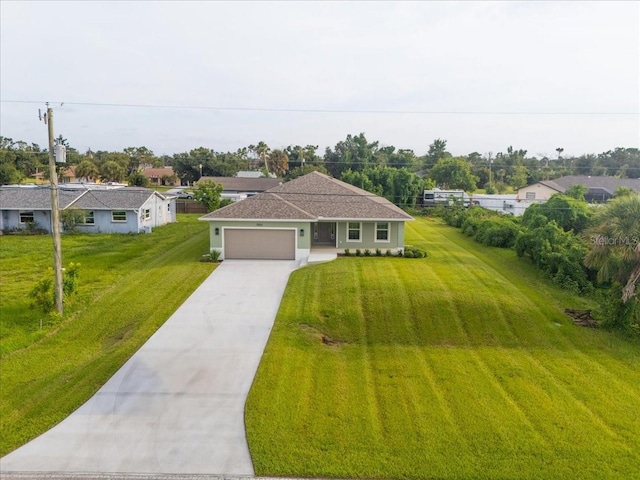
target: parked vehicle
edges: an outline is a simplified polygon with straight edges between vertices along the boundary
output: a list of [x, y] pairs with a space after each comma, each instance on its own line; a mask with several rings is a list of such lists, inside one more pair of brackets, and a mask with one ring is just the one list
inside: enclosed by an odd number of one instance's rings
[[435, 189], [431, 190], [424, 190], [423, 195], [423, 205], [428, 207], [435, 206], [450, 206], [459, 203], [466, 207], [470, 205], [470, 198], [468, 194], [461, 190], [446, 190]]

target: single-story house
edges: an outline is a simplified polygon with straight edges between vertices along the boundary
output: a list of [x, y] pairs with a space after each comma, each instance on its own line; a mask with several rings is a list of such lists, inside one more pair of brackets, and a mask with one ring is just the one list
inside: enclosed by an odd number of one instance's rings
[[180, 180], [174, 171], [173, 167], [169, 166], [170, 167], [164, 167], [154, 168], [152, 167], [143, 169], [141, 173], [144, 176], [149, 179], [151, 185], [180, 186]]
[[628, 187], [640, 193], [640, 179], [623, 179], [607, 176], [581, 176], [573, 175], [561, 177], [553, 180], [545, 180], [519, 189], [517, 195], [517, 200], [527, 200], [542, 203], [546, 202], [552, 195], [560, 193], [561, 194], [574, 185], [583, 185], [589, 190], [585, 195], [585, 200], [590, 203], [603, 203], [615, 196], [615, 190], [619, 187]]
[[[89, 233], [134, 233], [151, 232], [152, 228], [176, 221], [175, 198], [167, 197], [149, 189], [130, 187], [109, 189], [59, 189], [58, 194], [59, 208], [62, 211], [74, 209], [84, 212], [84, 221], [76, 227], [77, 231]], [[37, 186], [35, 187], [0, 187], [0, 230], [13, 230], [27, 228], [31, 225], [51, 233], [51, 191], [49, 186]]]
[[312, 172], [239, 202], [234, 203], [199, 218], [210, 223], [210, 248], [221, 253], [221, 259], [285, 259], [298, 260], [310, 255], [313, 250], [326, 250], [340, 252], [348, 248], [353, 252], [357, 249], [402, 251], [404, 247], [404, 223], [414, 219], [388, 200], [318, 172]]
[[221, 196], [222, 199], [230, 199], [234, 201], [242, 200], [270, 189], [281, 184], [283, 180], [278, 178], [258, 177], [214, 177], [204, 176], [199, 179], [195, 185], [203, 181], [212, 181], [223, 186], [223, 190]]
[[76, 181], [77, 179], [76, 174], [75, 172], [76, 168], [75, 164], [65, 168], [62, 168], [62, 173], [60, 181], [62, 183], [71, 183]]

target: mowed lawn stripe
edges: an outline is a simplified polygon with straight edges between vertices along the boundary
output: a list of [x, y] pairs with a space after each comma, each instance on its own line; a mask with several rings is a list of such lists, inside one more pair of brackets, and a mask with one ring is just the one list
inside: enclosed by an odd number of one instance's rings
[[[623, 389], [617, 392], [611, 390], [610, 383], [617, 383], [618, 374], [622, 372], [619, 363], [614, 368], [606, 369], [589, 355], [576, 347], [576, 336], [582, 341], [582, 336], [599, 335], [601, 332], [580, 331], [575, 333], [575, 327], [569, 325], [571, 335], [550, 335], [554, 330], [545, 329], [549, 339], [553, 339], [555, 345], [562, 345], [565, 355], [571, 354], [576, 358], [574, 362], [566, 363], [563, 368], [556, 369], [558, 357], [555, 353], [551, 355], [529, 354], [523, 356], [531, 361], [528, 368], [529, 373], [539, 368], [543, 370], [542, 375], [553, 387], [546, 386], [545, 392], [554, 387], [561, 390], [564, 395], [559, 395], [570, 402], [566, 419], [581, 412], [591, 420], [584, 422], [594, 426], [599, 426], [599, 429], [581, 427], [576, 429], [575, 422], [565, 429], [573, 433], [567, 435], [567, 442], [576, 432], [583, 434], [585, 440], [590, 436], [600, 437], [603, 433], [614, 438], [619, 429], [619, 425], [614, 428], [605, 421], [611, 408], [623, 411], [628, 410], [633, 397], [637, 399], [638, 391], [637, 386], [638, 370], [624, 372], [628, 381], [635, 382], [636, 389], [630, 388], [630, 384], [623, 382], [617, 385]], [[637, 422], [630, 428], [629, 423], [625, 422], [628, 430], [635, 432], [628, 440], [627, 448], [631, 445], [638, 444], [638, 433]], [[552, 326], [564, 326], [570, 322], [565, 318], [560, 318], [561, 323], [546, 323], [547, 327]], [[595, 371], [584, 373], [590, 366], [605, 376], [597, 379]], [[594, 353], [600, 353], [600, 361], [604, 358], [610, 361], [609, 357], [594, 349]], [[556, 328], [555, 331], [561, 333], [569, 331]], [[633, 419], [634, 415], [630, 412], [626, 419]], [[611, 402], [612, 397], [622, 401]], [[612, 338], [613, 343], [618, 343], [618, 339]], [[532, 409], [538, 408], [540, 404], [535, 404]], [[584, 350], [584, 342], [579, 342]], [[523, 354], [528, 350], [521, 350]], [[564, 389], [565, 384], [570, 387]], [[631, 393], [630, 397], [624, 393]], [[607, 385], [603, 390], [602, 385]]]
[[639, 471], [640, 417], [631, 407], [640, 403], [640, 384], [637, 370], [640, 354], [637, 343], [606, 332], [575, 327], [561, 309], [589, 306], [589, 300], [559, 291], [525, 260], [517, 259], [512, 251], [481, 247], [451, 228], [420, 218], [407, 226], [407, 242], [429, 251], [429, 259], [367, 258], [341, 258], [331, 263], [307, 267], [293, 273], [247, 403], [246, 420], [250, 448], [257, 475], [424, 479], [431, 478], [633, 478]]
[[[597, 391], [593, 390], [593, 373], [588, 377], [590, 381], [583, 383], [578, 389], [564, 388], [565, 382], [570, 385], [566, 378], [566, 370], [571, 370], [578, 365], [565, 365], [564, 369], [555, 370], [544, 365], [537, 356], [526, 354], [528, 350], [521, 350], [529, 360], [528, 371], [541, 370], [538, 382], [546, 385], [545, 389], [546, 393], [555, 389], [561, 393], [559, 397], [565, 399], [568, 414], [561, 418], [573, 417], [572, 425], [565, 425], [562, 429], [571, 432], [566, 435], [567, 441], [579, 434], [586, 439], [590, 436], [600, 437], [603, 433], [612, 439], [616, 437], [614, 430], [610, 427], [602, 416], [596, 413], [599, 406], [602, 412], [606, 413], [611, 404], [599, 395]], [[567, 337], [559, 335], [553, 335], [553, 330], [547, 330], [547, 335], [552, 339], [565, 346], [570, 353], [579, 354], [574, 343], [568, 341]], [[486, 367], [490, 365], [489, 361], [485, 362], [486, 355], [482, 354], [486, 349], [478, 349], [478, 360]], [[583, 361], [580, 363], [580, 367], [594, 362], [584, 355], [581, 355]], [[582, 422], [576, 422], [574, 418], [582, 415], [589, 417]], [[483, 368], [485, 375], [490, 375], [488, 368]], [[603, 378], [600, 382], [595, 382], [596, 385], [600, 385], [607, 380]], [[459, 260], [460, 256], [453, 254], [451, 258]], [[474, 269], [469, 269], [470, 274], [476, 276]], [[495, 382], [496, 386], [500, 388], [500, 382]], [[527, 418], [534, 418], [536, 417], [526, 414]], [[511, 405], [516, 406], [515, 400]], [[512, 395], [505, 390], [505, 394]]]

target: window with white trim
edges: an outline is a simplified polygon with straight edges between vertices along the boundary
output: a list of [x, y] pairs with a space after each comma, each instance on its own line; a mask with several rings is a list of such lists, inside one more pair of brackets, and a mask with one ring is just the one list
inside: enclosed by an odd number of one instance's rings
[[375, 242], [390, 242], [390, 231], [389, 222], [377, 222], [376, 225]]
[[25, 224], [34, 223], [35, 219], [34, 218], [34, 212], [32, 211], [30, 212], [20, 212], [19, 216], [19, 220], [20, 224]]
[[127, 212], [125, 211], [112, 211], [112, 222], [126, 222], [127, 220]]
[[94, 225], [95, 223], [94, 212], [92, 211], [85, 211], [84, 213], [83, 222], [81, 222], [85, 225]]
[[144, 219], [149, 219], [151, 217], [150, 210], [151, 209], [145, 209], [144, 212]]
[[361, 241], [361, 222], [348, 222], [347, 227], [347, 241]]

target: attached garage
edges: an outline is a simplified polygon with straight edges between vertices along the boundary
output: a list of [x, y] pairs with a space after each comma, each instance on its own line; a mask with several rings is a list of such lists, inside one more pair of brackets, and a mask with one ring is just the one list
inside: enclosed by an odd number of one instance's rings
[[223, 228], [224, 254], [224, 259], [260, 259], [295, 260], [295, 230], [289, 229], [251, 229]]

